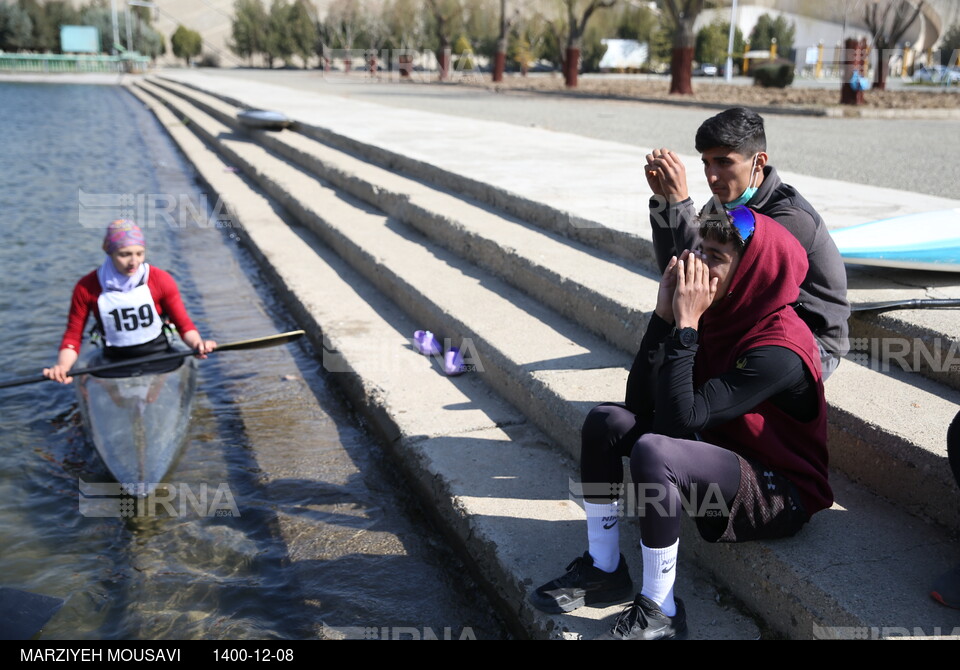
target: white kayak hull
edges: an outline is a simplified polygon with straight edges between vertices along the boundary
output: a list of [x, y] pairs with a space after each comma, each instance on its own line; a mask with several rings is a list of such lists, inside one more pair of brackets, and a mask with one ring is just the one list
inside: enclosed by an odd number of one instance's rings
[[[186, 357], [178, 368], [168, 372], [127, 377], [98, 377], [91, 375], [78, 376], [76, 382], [80, 409], [87, 432], [106, 467], [128, 494], [143, 497], [150, 495], [159, 483], [163, 483], [180, 456], [186, 436], [196, 387], [197, 366], [194, 357]], [[90, 363], [100, 364], [102, 359]]]
[[277, 130], [289, 127], [294, 122], [290, 118], [279, 112], [267, 110], [244, 110], [237, 114], [238, 121], [245, 127], [257, 129], [270, 129]]
[[960, 209], [951, 209], [900, 216], [830, 231], [844, 261], [848, 263], [895, 268], [960, 272]]

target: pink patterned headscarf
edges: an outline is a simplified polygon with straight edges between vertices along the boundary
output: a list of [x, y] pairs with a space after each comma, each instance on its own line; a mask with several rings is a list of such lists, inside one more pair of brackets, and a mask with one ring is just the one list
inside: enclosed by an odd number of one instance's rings
[[103, 243], [103, 249], [108, 255], [123, 247], [139, 245], [145, 247], [145, 239], [142, 231], [136, 223], [129, 219], [120, 219], [109, 223]]

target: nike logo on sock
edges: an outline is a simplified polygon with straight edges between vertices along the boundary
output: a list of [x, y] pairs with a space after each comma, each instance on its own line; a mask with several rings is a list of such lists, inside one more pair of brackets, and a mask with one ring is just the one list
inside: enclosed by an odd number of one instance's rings
[[618, 517], [604, 517], [602, 520], [603, 524], [603, 528], [608, 530], [613, 528], [618, 522]]
[[671, 561], [667, 566], [662, 569], [662, 574], [665, 574], [673, 570], [675, 566], [675, 561]]

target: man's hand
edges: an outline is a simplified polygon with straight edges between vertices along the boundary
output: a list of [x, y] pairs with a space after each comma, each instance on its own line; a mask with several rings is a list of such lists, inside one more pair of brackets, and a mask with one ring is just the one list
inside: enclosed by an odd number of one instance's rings
[[686, 200], [689, 196], [684, 166], [678, 155], [666, 148], [656, 149], [646, 156], [647, 164], [644, 171], [649, 185], [654, 195], [664, 196], [672, 203], [676, 203]]
[[710, 277], [708, 267], [696, 253], [690, 253], [686, 259], [677, 261], [677, 284], [673, 300], [673, 309], [676, 328], [683, 328], [688, 327], [697, 329], [702, 315], [713, 303], [716, 296], [719, 279]]

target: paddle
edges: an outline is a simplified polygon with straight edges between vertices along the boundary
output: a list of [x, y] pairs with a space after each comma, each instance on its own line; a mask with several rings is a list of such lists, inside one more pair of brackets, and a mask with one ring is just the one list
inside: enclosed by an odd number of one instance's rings
[[[95, 374], [123, 368], [133, 368], [150, 363], [175, 360], [188, 357], [196, 354], [195, 350], [186, 350], [152, 355], [148, 356], [74, 370], [69, 371], [70, 377], [87, 374]], [[229, 343], [218, 346], [212, 353], [235, 350], [248, 350], [265, 348], [277, 346], [296, 340], [306, 333], [302, 329], [279, 334]], [[40, 374], [0, 382], [0, 388], [4, 388], [46, 381], [48, 378]]]
[[960, 307], [960, 299], [942, 298], [944, 299], [909, 299], [892, 301], [851, 304], [851, 312], [872, 311], [885, 311], [897, 309], [930, 309], [956, 307]]

